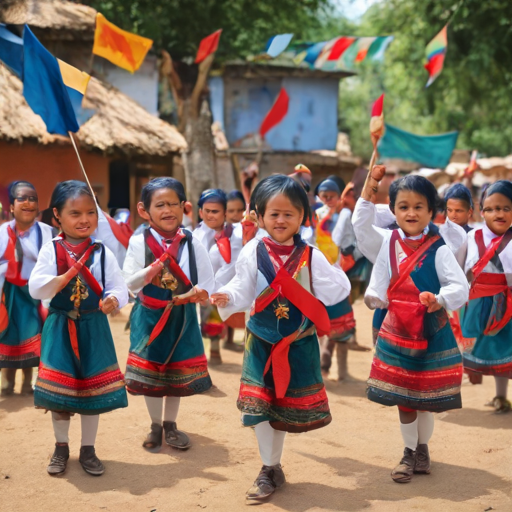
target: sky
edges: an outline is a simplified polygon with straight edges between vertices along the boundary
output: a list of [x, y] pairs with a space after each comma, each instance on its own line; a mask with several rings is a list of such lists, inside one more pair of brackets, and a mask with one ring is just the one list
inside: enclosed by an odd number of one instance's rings
[[338, 6], [339, 10], [341, 11], [344, 16], [351, 20], [356, 20], [362, 16], [365, 12], [372, 4], [376, 3], [381, 0], [333, 0], [334, 5]]

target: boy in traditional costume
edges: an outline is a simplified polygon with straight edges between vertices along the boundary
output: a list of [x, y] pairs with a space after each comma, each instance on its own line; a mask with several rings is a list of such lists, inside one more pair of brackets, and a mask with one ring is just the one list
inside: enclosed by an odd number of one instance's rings
[[51, 205], [63, 233], [41, 249], [36, 265], [29, 279], [29, 290], [32, 297], [39, 300], [51, 300], [49, 314], [42, 331], [41, 359], [34, 397], [36, 407], [52, 411], [52, 419], [56, 443], [55, 450], [47, 470], [52, 476], [61, 474], [65, 471], [69, 454], [69, 437], [70, 415], [81, 414], [82, 436], [79, 461], [86, 472], [95, 476], [103, 475], [105, 468], [96, 455], [94, 446], [99, 423], [99, 414], [128, 406], [123, 376], [118, 365], [114, 344], [106, 315], [128, 303], [128, 292], [114, 254], [100, 242], [91, 238], [98, 224], [97, 206], [94, 197], [85, 183], [73, 180], [59, 183], [53, 192]]
[[144, 232], [131, 237], [123, 269], [128, 287], [137, 297], [131, 316], [130, 349], [126, 372], [126, 383], [129, 393], [144, 396], [151, 420], [151, 430], [143, 444], [144, 449], [155, 453], [160, 450], [163, 436], [169, 446], [186, 451], [192, 444], [187, 434], [177, 429], [176, 423], [181, 397], [189, 396], [207, 391], [212, 386], [196, 311], [196, 302], [205, 301], [216, 286], [210, 261], [206, 250], [190, 231], [180, 228], [186, 202], [185, 192], [182, 183], [172, 178], [156, 178], [144, 186], [138, 208], [139, 215], [150, 224]]
[[304, 432], [326, 426], [331, 420], [327, 397], [320, 370], [320, 357], [316, 328], [326, 332], [330, 331], [329, 308], [334, 307], [348, 297], [351, 285], [342, 270], [331, 265], [319, 250], [305, 243], [298, 234], [304, 217], [308, 215], [309, 207], [307, 196], [302, 186], [289, 177], [274, 175], [261, 181], [254, 190], [253, 195], [259, 222], [269, 235], [261, 239], [255, 238], [244, 246], [236, 265], [236, 277], [211, 298], [223, 318], [252, 307], [250, 319], [247, 325], [245, 350], [240, 392], [237, 404], [242, 414], [242, 425], [255, 428], [263, 466], [253, 486], [246, 494], [248, 500], [261, 500], [266, 498], [285, 482], [281, 461], [286, 432]]
[[32, 298], [28, 290], [28, 280], [37, 260], [39, 252], [44, 244], [52, 239], [52, 231], [50, 227], [36, 220], [39, 213], [37, 193], [33, 185], [25, 181], [17, 181], [10, 185], [9, 190], [10, 211], [14, 219], [1, 225], [0, 230], [0, 369], [2, 367], [1, 396], [13, 395], [17, 368], [23, 370], [22, 394], [33, 394], [32, 383], [33, 367], [37, 367], [39, 363], [42, 323], [46, 313], [40, 301]]
[[380, 308], [388, 310], [379, 332], [367, 390], [368, 399], [384, 405], [398, 406], [401, 431], [405, 447], [403, 458], [390, 475], [395, 482], [406, 483], [410, 481], [414, 473], [430, 473], [430, 459], [428, 445], [434, 425], [432, 412], [440, 412], [461, 407], [460, 389], [463, 371], [462, 358], [448, 320], [446, 309], [455, 310], [467, 302], [469, 288], [463, 272], [455, 257], [431, 221], [435, 215], [438, 196], [434, 186], [423, 177], [411, 175], [400, 180], [390, 190], [390, 208], [396, 217], [399, 229], [382, 231], [384, 240], [374, 266], [369, 286], [365, 295], [365, 302], [371, 309]]
[[471, 285], [468, 304], [460, 311], [462, 333], [465, 338], [472, 338], [472, 343], [466, 347], [463, 355], [465, 369], [480, 374], [494, 376], [496, 384], [496, 395], [492, 402], [497, 413], [509, 412], [512, 408], [507, 396], [508, 381], [512, 376], [512, 295], [510, 286], [512, 277], [512, 199], [512, 182], [500, 179], [488, 188], [483, 198], [481, 210], [485, 223], [481, 229], [476, 229], [468, 233], [468, 249], [465, 270]]

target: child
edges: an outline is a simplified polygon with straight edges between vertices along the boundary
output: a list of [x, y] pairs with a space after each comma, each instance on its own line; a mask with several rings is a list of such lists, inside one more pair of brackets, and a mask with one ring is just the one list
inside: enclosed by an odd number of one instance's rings
[[385, 238], [376, 261], [364, 301], [371, 308], [389, 308], [379, 332], [367, 390], [368, 399], [384, 405], [397, 405], [399, 409], [400, 425], [405, 447], [403, 459], [390, 475], [395, 482], [408, 483], [414, 473], [430, 473], [430, 461], [428, 443], [433, 431], [433, 413], [461, 407], [460, 387], [462, 378], [462, 359], [448, 321], [446, 309], [458, 309], [467, 301], [468, 286], [463, 272], [453, 254], [439, 234], [439, 230], [430, 222], [436, 213], [437, 195], [435, 187], [422, 176], [408, 175], [390, 189], [390, 208], [395, 215], [399, 229], [382, 231]]
[[473, 214], [473, 208], [474, 208], [472, 196], [470, 190], [461, 183], [455, 183], [446, 191], [445, 195], [446, 211], [448, 219], [462, 227], [467, 233], [473, 229], [468, 224]]
[[[216, 280], [222, 285], [227, 284], [235, 274], [235, 264], [242, 247], [241, 229], [236, 231], [231, 223], [226, 222], [227, 200], [226, 194], [220, 189], [208, 189], [201, 194], [198, 204], [202, 222], [193, 232], [194, 237], [202, 243], [208, 252], [213, 268]], [[209, 303], [201, 305], [202, 335], [210, 338], [210, 356], [209, 363], [214, 366], [222, 363], [220, 348], [220, 339], [225, 337], [227, 333], [227, 325], [222, 322], [216, 308]], [[224, 348], [236, 350], [238, 346], [230, 339], [225, 343]]]
[[128, 303], [128, 293], [114, 254], [100, 242], [90, 237], [97, 227], [98, 215], [95, 199], [85, 183], [72, 180], [58, 184], [52, 194], [51, 206], [63, 233], [43, 247], [29, 281], [30, 294], [37, 300], [51, 300], [49, 314], [42, 331], [41, 359], [34, 397], [36, 407], [52, 411], [52, 419], [56, 442], [55, 450], [47, 470], [52, 476], [61, 474], [65, 471], [69, 454], [68, 436], [71, 414], [81, 414], [82, 437], [79, 461], [86, 472], [95, 476], [103, 475], [105, 468], [96, 455], [94, 446], [99, 422], [99, 414], [128, 406], [123, 376], [118, 365], [113, 341], [106, 315]]
[[10, 211], [15, 220], [2, 225], [0, 229], [0, 368], [2, 368], [1, 396], [13, 395], [16, 371], [20, 367], [23, 371], [22, 394], [32, 394], [32, 368], [39, 365], [41, 334], [42, 325], [45, 314], [40, 301], [33, 299], [28, 292], [28, 280], [37, 260], [41, 246], [53, 238], [51, 228], [45, 224], [36, 221], [39, 211], [37, 193], [33, 185], [25, 181], [16, 181], [9, 188]]
[[315, 326], [329, 332], [330, 324], [326, 306], [335, 306], [349, 295], [350, 287], [349, 281], [341, 269], [333, 267], [318, 249], [306, 244], [298, 234], [304, 217], [308, 215], [309, 206], [307, 196], [302, 186], [287, 176], [274, 175], [260, 181], [253, 193], [259, 222], [269, 235], [261, 240], [255, 238], [244, 246], [236, 266], [236, 277], [212, 297], [212, 302], [217, 305], [223, 318], [248, 309], [253, 305], [250, 319], [247, 325], [245, 350], [240, 391], [237, 405], [242, 414], [242, 425], [255, 427], [263, 466], [253, 486], [246, 494], [247, 500], [261, 500], [269, 496], [285, 482], [281, 459], [286, 432], [303, 432], [323, 427], [331, 421], [327, 397], [320, 370], [319, 349]]
[[161, 449], [163, 433], [166, 444], [184, 451], [192, 445], [186, 433], [178, 430], [176, 423], [181, 397], [202, 393], [212, 386], [198, 322], [195, 303], [206, 300], [215, 287], [214, 275], [206, 250], [189, 231], [180, 228], [186, 200], [183, 184], [172, 178], [155, 178], [143, 187], [138, 208], [139, 215], [149, 223], [149, 227], [142, 233], [131, 237], [123, 269], [128, 287], [137, 297], [131, 316], [130, 350], [126, 372], [126, 382], [129, 393], [144, 396], [152, 423], [150, 432], [142, 445], [146, 450], [155, 453]]
[[508, 379], [512, 377], [512, 321], [512, 299], [510, 287], [510, 279], [512, 272], [512, 244], [509, 243], [512, 238], [512, 183], [500, 179], [488, 188], [483, 199], [482, 213], [485, 223], [483, 228], [474, 230], [468, 233], [468, 251], [465, 269], [471, 284], [469, 302], [460, 312], [462, 333], [464, 337], [474, 339], [472, 346], [467, 347], [464, 353], [464, 365], [467, 370], [486, 375], [494, 375], [496, 383], [496, 396], [493, 400], [495, 411], [501, 413], [511, 411], [511, 405], [507, 398]]
[[233, 224], [241, 222], [243, 219], [246, 208], [246, 206], [243, 194], [238, 190], [232, 190], [227, 196], [226, 219], [227, 222]]

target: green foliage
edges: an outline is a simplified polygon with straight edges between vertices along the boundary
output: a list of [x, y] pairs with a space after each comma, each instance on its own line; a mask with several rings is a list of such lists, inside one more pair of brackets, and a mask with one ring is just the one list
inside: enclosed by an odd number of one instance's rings
[[270, 37], [279, 33], [293, 32], [296, 39], [309, 39], [311, 31], [320, 31], [323, 19], [328, 17], [328, 0], [147, 0], [85, 0], [85, 3], [92, 6], [105, 15], [109, 20], [125, 29], [153, 39], [157, 50], [162, 49], [168, 50], [174, 59], [194, 58], [200, 40], [220, 28], [224, 29], [216, 59], [217, 63], [227, 59], [240, 58], [263, 51], [265, 43]]
[[[458, 147], [478, 150], [489, 155], [504, 155], [512, 153], [512, 111], [509, 100], [512, 90], [512, 3], [508, 0], [457, 0], [383, 0], [368, 11], [358, 28], [360, 35], [395, 34], [395, 40], [388, 49], [383, 63], [364, 62], [358, 69], [358, 77], [345, 80], [340, 85], [341, 126], [350, 130], [352, 146], [355, 153], [368, 157], [371, 150], [368, 133], [368, 122], [372, 103], [382, 91], [386, 93], [385, 108], [386, 121], [399, 127], [420, 134], [432, 134], [454, 130], [460, 131]], [[424, 68], [425, 46], [448, 21], [448, 49], [443, 72], [429, 88], [425, 89], [428, 75]]]

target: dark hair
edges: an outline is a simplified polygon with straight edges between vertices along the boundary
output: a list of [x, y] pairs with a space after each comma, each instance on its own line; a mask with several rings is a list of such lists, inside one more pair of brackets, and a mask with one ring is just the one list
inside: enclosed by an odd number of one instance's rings
[[11, 205], [14, 204], [14, 201], [16, 197], [17, 189], [20, 187], [26, 187], [31, 189], [35, 191], [37, 197], [37, 192], [34, 186], [30, 182], [26, 181], [18, 180], [20, 181], [15, 181], [10, 184], [8, 188], [8, 193], [9, 201]]
[[225, 192], [221, 189], [205, 189], [202, 193], [198, 201], [199, 208], [202, 208], [205, 203], [212, 202], [223, 204], [224, 210], [227, 208], [227, 197]]
[[303, 173], [298, 172], [290, 175], [289, 176], [296, 181], [303, 187], [307, 194], [310, 192], [310, 183], [305, 179], [302, 176]]
[[331, 175], [327, 177], [327, 178], [323, 180], [315, 187], [314, 192], [315, 196], [318, 196], [319, 192], [320, 185], [321, 185], [323, 181], [330, 180], [335, 182], [338, 187], [340, 195], [341, 194], [342, 194], [346, 186], [346, 184], [344, 180], [338, 176], [334, 175]]
[[446, 203], [450, 199], [458, 200], [462, 201], [466, 203], [468, 208], [472, 208], [474, 207], [471, 193], [469, 189], [461, 183], [456, 183], [450, 187], [449, 187], [445, 194], [444, 199]]
[[171, 177], [161, 177], [159, 178], [155, 178], [150, 181], [142, 188], [141, 195], [141, 200], [147, 212], [150, 208], [153, 195], [157, 190], [164, 189], [169, 189], [174, 191], [177, 195], [180, 202], [186, 201], [186, 196], [184, 188], [181, 182]]
[[296, 180], [284, 175], [273, 175], [264, 179], [258, 183], [253, 192], [251, 199], [251, 204], [254, 203], [257, 214], [263, 216], [265, 213], [268, 201], [275, 196], [281, 194], [285, 195], [291, 202], [294, 207], [303, 211], [303, 222], [309, 218], [310, 210], [308, 198], [304, 189]]
[[409, 191], [414, 192], [423, 196], [427, 199], [428, 208], [432, 213], [432, 218], [435, 218], [437, 212], [439, 201], [439, 197], [436, 189], [432, 183], [427, 179], [418, 175], [408, 175], [392, 183], [389, 188], [390, 208], [392, 212], [394, 212], [396, 199], [399, 192], [402, 191]]
[[52, 194], [50, 202], [50, 208], [55, 208], [60, 213], [64, 207], [68, 199], [72, 199], [86, 195], [90, 197], [95, 202], [94, 197], [86, 183], [78, 180], [68, 180], [57, 184]]
[[245, 207], [245, 199], [241, 191], [237, 190], [233, 190], [227, 194], [227, 202], [236, 200], [240, 200], [244, 205]]
[[485, 195], [482, 196], [482, 205], [486, 198], [487, 198], [494, 194], [499, 193], [506, 197], [512, 202], [512, 183], [507, 180], [499, 180], [494, 183], [487, 188]]

